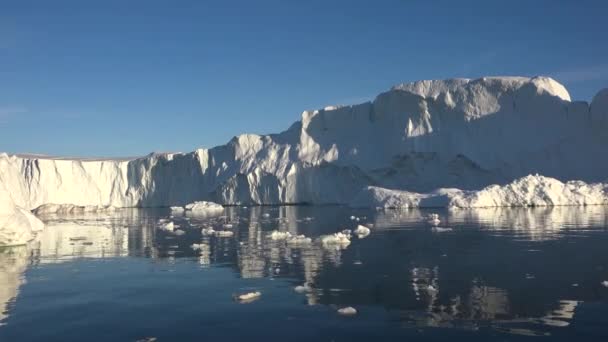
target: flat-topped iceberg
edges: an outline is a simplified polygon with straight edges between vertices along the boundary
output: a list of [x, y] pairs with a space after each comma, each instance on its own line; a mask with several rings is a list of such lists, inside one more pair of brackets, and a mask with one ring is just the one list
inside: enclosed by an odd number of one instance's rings
[[29, 211], [15, 205], [9, 193], [4, 189], [0, 182], [0, 246], [7, 246], [24, 245], [35, 237], [36, 234], [44, 228], [44, 224]]
[[[566, 89], [556, 81], [546, 77], [486, 77], [478, 79], [455, 79], [439, 81], [422, 81], [396, 86], [369, 102], [348, 106], [333, 106], [302, 113], [301, 119], [283, 133], [266, 135], [243, 134], [235, 137], [224, 145], [187, 153], [155, 153], [141, 158], [121, 159], [74, 159], [27, 155], [18, 156], [0, 153], [0, 181], [10, 194], [16, 206], [29, 210], [51, 203], [69, 203], [75, 206], [152, 207], [184, 206], [195, 201], [211, 201], [225, 205], [310, 203], [319, 204], [346, 204], [364, 188], [371, 187], [409, 191], [413, 195], [401, 194], [402, 202], [396, 206], [418, 206], [437, 201], [443, 206], [446, 197], [459, 206], [526, 204], [525, 198], [496, 194], [489, 189], [475, 197], [464, 191], [457, 196], [449, 195], [456, 190], [442, 190], [426, 197], [418, 196], [437, 189], [477, 190], [492, 184], [503, 185], [530, 174], [538, 173], [564, 182], [575, 179], [591, 182], [604, 182], [608, 174], [608, 90], [599, 91], [591, 103], [572, 101]], [[553, 204], [565, 201], [554, 196], [547, 200], [535, 199], [535, 203]], [[491, 200], [494, 196], [501, 197], [497, 203]]]

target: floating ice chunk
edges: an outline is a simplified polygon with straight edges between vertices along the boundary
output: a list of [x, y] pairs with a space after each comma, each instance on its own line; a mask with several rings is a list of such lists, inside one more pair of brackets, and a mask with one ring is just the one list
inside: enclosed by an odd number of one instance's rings
[[195, 201], [197, 202], [190, 203], [185, 206], [185, 210], [191, 211], [195, 211], [218, 210], [223, 210], [223, 206], [219, 204], [213, 202], [203, 201]]
[[433, 286], [431, 285], [428, 285], [426, 290], [431, 293], [434, 293], [439, 291]]
[[235, 296], [235, 299], [240, 302], [244, 303], [248, 303], [256, 300], [260, 298], [261, 296], [261, 292], [257, 291], [253, 292], [251, 292], [238, 295]]
[[173, 231], [174, 234], [178, 236], [184, 235], [185, 233], [185, 231], [178, 229], [177, 229]]
[[432, 231], [438, 233], [446, 232], [450, 232], [454, 230], [453, 229], [448, 227], [432, 227]]
[[427, 215], [427, 222], [432, 225], [436, 226], [440, 224], [439, 215], [434, 213]]
[[304, 217], [303, 220], [306, 221], [311, 221], [314, 219], [311, 217]]
[[287, 243], [291, 245], [303, 245], [310, 244], [312, 241], [312, 239], [307, 237], [304, 235], [298, 235], [294, 236], [291, 236], [291, 237], [287, 239]]
[[339, 232], [334, 234], [321, 236], [321, 241], [324, 246], [347, 246], [351, 243], [350, 239], [350, 235], [347, 235], [341, 232]]
[[356, 217], [354, 216], [350, 216], [350, 220], [356, 220]]
[[161, 224], [160, 229], [167, 231], [171, 231], [170, 232], [174, 231], [175, 227], [175, 224], [171, 221], [168, 222], [163, 224]]
[[220, 237], [231, 237], [235, 234], [231, 231], [216, 231], [215, 234], [215, 236]]
[[269, 235], [271, 239], [276, 241], [281, 240], [286, 240], [292, 237], [292, 234], [289, 232], [283, 232], [275, 230], [274, 229]]
[[358, 225], [354, 232], [359, 238], [363, 238], [367, 237], [370, 233], [371, 232], [369, 228], [365, 226], [362, 225]]
[[215, 234], [216, 231], [212, 228], [210, 227], [206, 227], [201, 230], [202, 235], [206, 236], [210, 236]]
[[227, 229], [231, 229], [235, 226], [233, 224], [227, 223], [225, 224], [223, 224], [223, 228]]
[[607, 287], [608, 287], [608, 281], [606, 280], [601, 282], [602, 286]]
[[357, 310], [355, 308], [351, 307], [345, 307], [337, 310], [338, 314], [345, 316], [353, 316], [357, 314]]
[[309, 292], [313, 290], [312, 286], [311, 288], [306, 282], [305, 284], [296, 286], [294, 289], [295, 292], [300, 293], [304, 293]]
[[180, 206], [174, 206], [170, 207], [171, 212], [174, 213], [183, 213], [185, 210], [185, 208]]
[[268, 213], [263, 213], [262, 216], [264, 218], [269, 218], [270, 216], [270, 214]]
[[205, 248], [205, 244], [199, 244], [195, 243], [190, 246], [192, 250], [200, 250]]

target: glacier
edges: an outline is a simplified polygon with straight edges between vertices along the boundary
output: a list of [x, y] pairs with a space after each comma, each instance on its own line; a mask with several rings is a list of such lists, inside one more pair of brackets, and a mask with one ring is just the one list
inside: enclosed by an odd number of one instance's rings
[[[349, 204], [358, 198], [361, 205], [367, 195], [368, 204], [375, 206], [382, 189], [425, 194], [456, 188], [463, 191], [460, 196], [474, 202], [459, 205], [476, 205], [468, 192], [495, 184], [501, 186], [532, 174], [540, 174], [560, 182], [576, 180], [599, 184], [605, 181], [608, 173], [608, 89], [600, 90], [590, 103], [572, 100], [564, 86], [549, 77], [486, 77], [477, 79], [458, 79], [423, 81], [398, 85], [379, 95], [372, 101], [356, 105], [338, 106], [303, 112], [301, 118], [284, 132], [266, 135], [245, 134], [234, 137], [225, 145], [183, 153], [153, 153], [144, 157], [125, 159], [86, 159], [0, 153], [0, 180], [2, 212], [1, 231], [16, 221], [36, 220], [28, 216], [31, 210], [47, 211], [100, 210], [104, 208], [181, 206], [198, 201], [216, 202], [225, 205], [324, 204]], [[547, 205], [605, 203], [605, 201], [577, 197], [573, 199], [548, 200]], [[509, 196], [490, 201], [496, 205], [529, 205]], [[437, 200], [444, 195], [429, 195]], [[566, 183], [569, 190], [577, 184]], [[540, 182], [549, 186], [555, 183]]]

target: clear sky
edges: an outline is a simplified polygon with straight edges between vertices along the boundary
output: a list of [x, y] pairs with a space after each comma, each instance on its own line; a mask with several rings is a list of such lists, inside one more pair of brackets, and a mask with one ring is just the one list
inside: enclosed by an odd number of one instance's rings
[[129, 156], [146, 154], [152, 151], [185, 151], [222, 144], [239, 133], [268, 133], [282, 131], [299, 118], [302, 111], [334, 104], [360, 103], [398, 83], [417, 80], [494, 75], [549, 75], [566, 85], [574, 99], [589, 101], [600, 88], [608, 87], [608, 1], [527, 1], [310, 1], [212, 1], [56, 0], [50, 1], [0, 0], [0, 152], [89, 156]]

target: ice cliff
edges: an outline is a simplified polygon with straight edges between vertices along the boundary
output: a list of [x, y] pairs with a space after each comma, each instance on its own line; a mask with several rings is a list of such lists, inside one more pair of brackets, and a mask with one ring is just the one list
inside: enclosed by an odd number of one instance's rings
[[608, 174], [608, 90], [600, 91], [591, 103], [571, 101], [567, 90], [557, 82], [547, 77], [487, 77], [473, 80], [459, 79], [439, 81], [422, 81], [396, 86], [367, 103], [303, 112], [301, 120], [282, 133], [267, 135], [246, 134], [235, 137], [225, 145], [186, 153], [156, 154], [129, 160], [64, 159], [60, 158], [0, 154], [0, 182], [13, 205], [30, 210], [45, 204], [114, 207], [182, 206], [191, 202], [205, 200], [226, 204], [335, 203], [349, 203], [362, 190], [370, 186], [426, 193], [439, 188], [479, 189], [490, 184], [505, 184], [524, 176], [538, 173], [561, 181], [582, 180], [589, 182], [604, 182]]

